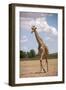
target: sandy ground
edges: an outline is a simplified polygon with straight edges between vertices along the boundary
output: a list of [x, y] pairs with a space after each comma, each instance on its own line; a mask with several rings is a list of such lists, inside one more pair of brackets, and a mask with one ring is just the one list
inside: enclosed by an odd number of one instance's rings
[[[41, 73], [40, 71], [40, 61], [38, 60], [30, 60], [20, 61], [20, 76], [21, 78], [26, 77], [37, 77], [50, 76], [56, 76], [57, 75], [58, 67], [58, 60], [56, 59], [49, 59], [48, 62], [48, 72], [44, 73], [43, 70]], [[45, 69], [46, 70], [47, 70], [46, 66], [47, 68], [45, 61], [43, 59], [43, 66]]]

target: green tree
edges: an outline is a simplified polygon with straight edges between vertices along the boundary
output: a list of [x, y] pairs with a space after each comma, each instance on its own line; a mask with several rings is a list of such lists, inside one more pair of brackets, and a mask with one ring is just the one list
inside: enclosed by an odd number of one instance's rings
[[33, 49], [31, 50], [29, 51], [31, 52], [27, 52], [27, 56], [30, 58], [37, 56], [36, 55], [35, 51]]
[[26, 52], [22, 51], [20, 51], [20, 58], [25, 58], [26, 56]]
[[27, 57], [31, 58], [30, 57], [30, 52], [27, 52]]

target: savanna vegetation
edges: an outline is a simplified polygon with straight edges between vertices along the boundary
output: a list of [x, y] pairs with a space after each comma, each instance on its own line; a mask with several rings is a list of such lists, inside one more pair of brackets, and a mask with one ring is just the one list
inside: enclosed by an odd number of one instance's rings
[[[29, 51], [31, 52], [25, 52], [21, 50], [20, 53], [20, 58], [23, 58], [21, 59], [22, 61], [25, 57], [25, 61], [27, 59], [35, 60], [40, 58], [40, 56], [38, 54], [37, 55], [33, 49], [31, 50]], [[48, 54], [48, 59], [51, 59], [58, 58], [58, 53], [51, 53], [53, 54]]]

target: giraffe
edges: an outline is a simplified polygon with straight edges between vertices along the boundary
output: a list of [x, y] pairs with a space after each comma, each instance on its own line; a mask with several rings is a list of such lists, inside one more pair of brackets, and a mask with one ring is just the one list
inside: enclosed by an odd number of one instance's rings
[[[48, 62], [47, 58], [48, 52], [48, 48], [47, 47], [40, 36], [39, 35], [36, 29], [38, 29], [34, 26], [32, 26], [31, 30], [32, 28], [32, 32], [31, 33], [35, 32], [34, 33], [38, 44], [38, 52], [40, 56], [40, 73], [43, 69], [44, 73], [48, 72]], [[42, 61], [45, 56], [45, 58], [47, 67], [47, 71], [45, 70], [43, 66]]]

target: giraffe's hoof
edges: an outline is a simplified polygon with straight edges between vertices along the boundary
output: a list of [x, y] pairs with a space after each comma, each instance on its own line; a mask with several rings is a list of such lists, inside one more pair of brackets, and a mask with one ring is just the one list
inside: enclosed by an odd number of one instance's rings
[[46, 71], [43, 72], [46, 73]]
[[44, 73], [46, 73], [45, 69], [44, 71], [43, 69]]

